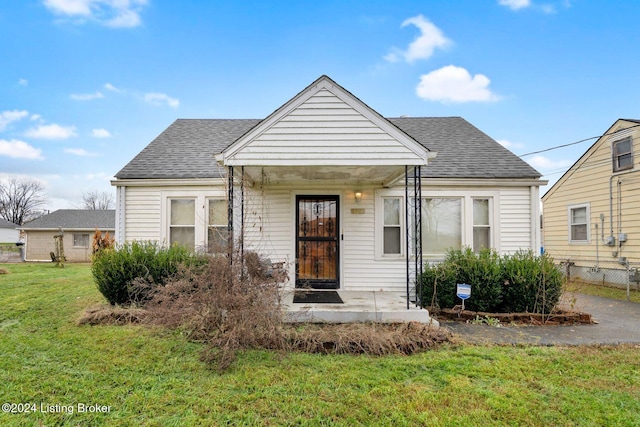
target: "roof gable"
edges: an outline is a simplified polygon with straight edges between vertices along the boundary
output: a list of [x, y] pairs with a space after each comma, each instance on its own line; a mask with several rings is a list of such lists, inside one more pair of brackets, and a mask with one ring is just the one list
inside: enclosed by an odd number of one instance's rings
[[328, 77], [322, 76], [224, 150], [216, 159], [228, 166], [243, 165], [297, 166], [304, 165], [423, 165], [436, 155], [380, 115]]
[[[613, 141], [621, 138], [632, 133], [634, 129], [637, 129], [640, 125], [640, 120], [632, 119], [617, 119], [580, 157], [554, 184], [542, 197], [542, 201], [544, 202], [563, 186], [566, 181], [570, 180], [574, 173], [578, 170], [605, 145], [609, 144]], [[608, 153], [609, 157], [611, 148], [607, 147]], [[606, 166], [610, 168], [611, 162]]]

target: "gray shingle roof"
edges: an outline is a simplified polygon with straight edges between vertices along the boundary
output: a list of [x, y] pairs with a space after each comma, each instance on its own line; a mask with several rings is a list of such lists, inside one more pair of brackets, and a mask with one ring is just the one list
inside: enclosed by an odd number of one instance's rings
[[167, 178], [205, 178], [220, 177], [218, 165], [215, 160], [214, 156], [222, 151], [229, 145], [257, 124], [261, 120], [241, 119], [178, 119], [156, 138], [115, 175], [119, 179], [152, 178], [158, 179]]
[[18, 225], [15, 224], [2, 218], [0, 218], [0, 228], [5, 229], [14, 229], [18, 228]]
[[23, 225], [21, 228], [26, 230], [33, 229], [55, 229], [62, 228], [63, 230], [84, 229], [90, 230], [97, 228], [102, 231], [115, 229], [115, 210], [87, 210], [61, 209], [41, 217]]
[[461, 117], [447, 117], [423, 118], [388, 118], [390, 122], [394, 124], [426, 147], [431, 151], [437, 152], [437, 157], [426, 167], [422, 169], [422, 176], [434, 178], [540, 178], [541, 174], [527, 163]]
[[[393, 118], [388, 120], [430, 150], [437, 152], [437, 158], [423, 170], [422, 176], [434, 178], [540, 178], [541, 174], [494, 140], [461, 117], [420, 117], [418, 118]], [[152, 178], [213, 178], [220, 177], [220, 170], [213, 156], [219, 153], [261, 121], [253, 119], [178, 119], [156, 138], [122, 169], [115, 176], [119, 179]]]

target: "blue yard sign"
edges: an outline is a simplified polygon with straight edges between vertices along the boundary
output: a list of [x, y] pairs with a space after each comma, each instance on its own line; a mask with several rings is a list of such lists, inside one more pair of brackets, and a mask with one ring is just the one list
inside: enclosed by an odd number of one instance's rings
[[465, 300], [469, 298], [471, 295], [471, 285], [465, 284], [457, 284], [457, 291], [456, 295], [462, 300], [462, 310], [464, 310], [464, 306]]

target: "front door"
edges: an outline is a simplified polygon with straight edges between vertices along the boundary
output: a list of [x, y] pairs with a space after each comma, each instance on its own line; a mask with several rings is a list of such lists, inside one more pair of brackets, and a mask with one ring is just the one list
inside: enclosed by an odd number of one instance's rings
[[296, 196], [296, 260], [296, 288], [339, 289], [339, 227], [339, 196]]

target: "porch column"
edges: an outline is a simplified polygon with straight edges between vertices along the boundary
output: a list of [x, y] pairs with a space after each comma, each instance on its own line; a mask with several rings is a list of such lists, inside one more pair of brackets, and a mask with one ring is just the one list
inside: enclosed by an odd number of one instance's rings
[[[409, 174], [409, 167], [405, 165], [405, 223], [406, 283], [407, 310], [410, 306], [411, 294], [411, 287], [414, 286], [415, 290], [415, 304], [423, 309], [422, 293], [422, 285], [421, 278], [423, 271], [422, 240], [422, 195], [421, 172], [421, 166], [413, 166], [413, 185], [412, 203], [409, 192], [410, 183]], [[411, 269], [411, 257], [413, 257], [413, 276]], [[411, 207], [413, 208], [412, 217], [410, 217], [409, 212]]]
[[227, 172], [227, 181], [228, 186], [227, 190], [228, 204], [228, 208], [227, 212], [228, 218], [228, 251], [229, 261], [231, 265], [233, 262], [233, 244], [234, 238], [233, 219], [234, 211], [233, 207], [234, 203], [234, 170], [233, 166], [229, 166]]

